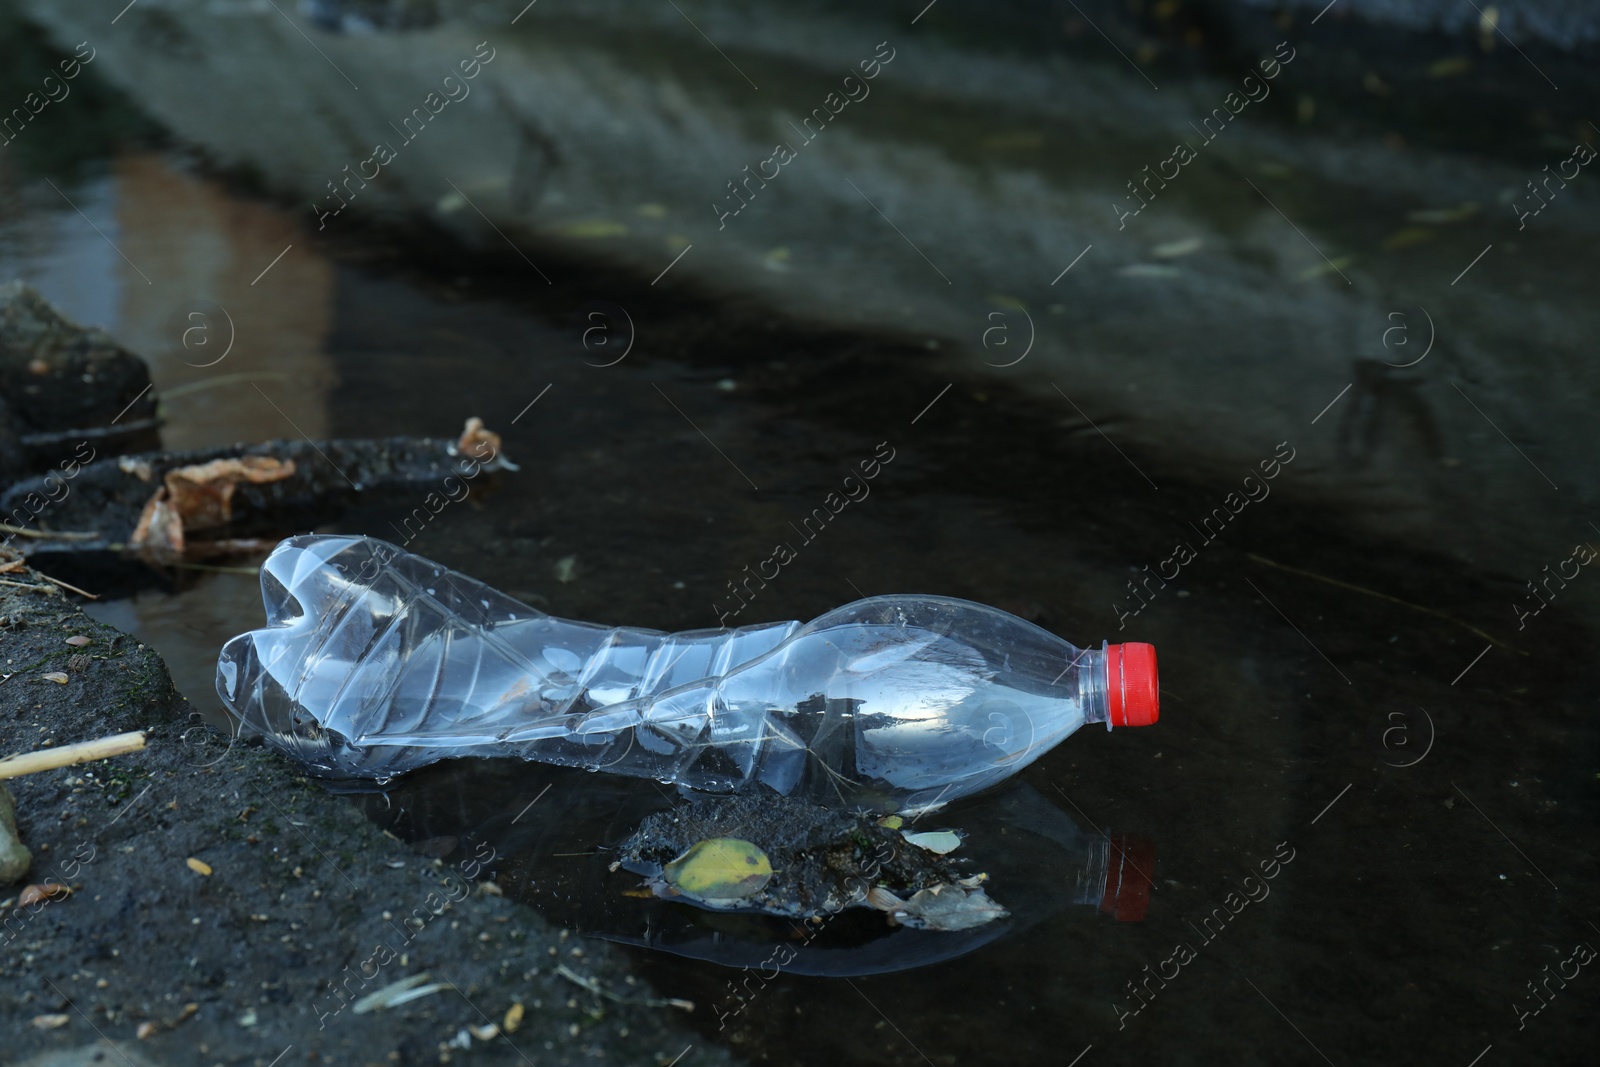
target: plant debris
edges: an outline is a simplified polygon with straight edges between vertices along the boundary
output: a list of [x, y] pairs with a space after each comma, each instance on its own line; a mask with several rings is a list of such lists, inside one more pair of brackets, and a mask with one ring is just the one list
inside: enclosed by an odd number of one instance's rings
[[[769, 795], [697, 798], [647, 817], [620, 847], [620, 858], [611, 866], [646, 876], [649, 892], [711, 910], [750, 911], [795, 918], [814, 918], [856, 907], [877, 907], [893, 923], [939, 930], [965, 929], [1003, 917], [1008, 913], [977, 887], [985, 877], [962, 869], [961, 862], [919, 845], [872, 816], [829, 809], [805, 800]], [[961, 838], [950, 830], [923, 835], [950, 851]]]
[[282, 460], [269, 456], [245, 456], [214, 459], [206, 463], [174, 468], [166, 472], [163, 482], [145, 504], [129, 542], [129, 547], [158, 561], [170, 561], [182, 558], [185, 554], [186, 532], [195, 530], [209, 530], [228, 526], [233, 520], [233, 496], [239, 483], [261, 484], [278, 481], [294, 475], [296, 468], [294, 460]]

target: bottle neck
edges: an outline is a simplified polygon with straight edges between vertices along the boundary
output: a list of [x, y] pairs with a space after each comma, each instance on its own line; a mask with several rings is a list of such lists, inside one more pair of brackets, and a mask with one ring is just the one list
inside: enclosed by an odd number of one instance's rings
[[1075, 667], [1078, 685], [1078, 697], [1086, 723], [1105, 723], [1110, 730], [1110, 705], [1107, 684], [1106, 653], [1103, 645], [1102, 650], [1084, 650]]

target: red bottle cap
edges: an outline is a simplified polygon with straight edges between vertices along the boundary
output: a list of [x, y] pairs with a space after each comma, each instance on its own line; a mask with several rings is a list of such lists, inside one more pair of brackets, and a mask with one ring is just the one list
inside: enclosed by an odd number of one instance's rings
[[1156, 654], [1152, 644], [1131, 642], [1120, 644], [1106, 644], [1105, 656], [1110, 725], [1114, 727], [1151, 725], [1159, 719], [1159, 701]]
[[1155, 845], [1142, 838], [1113, 833], [1110, 839], [1110, 851], [1106, 886], [1099, 908], [1117, 921], [1142, 921], [1146, 916], [1155, 860]]

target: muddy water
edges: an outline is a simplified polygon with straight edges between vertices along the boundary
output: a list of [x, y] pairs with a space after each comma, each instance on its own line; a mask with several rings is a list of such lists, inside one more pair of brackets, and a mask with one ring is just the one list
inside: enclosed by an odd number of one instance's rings
[[[479, 414], [524, 469], [432, 518], [410, 547], [561, 616], [672, 629], [711, 625], [738, 604], [728, 587], [787, 542], [797, 557], [740, 608], [739, 622], [809, 617], [860, 595], [911, 590], [994, 602], [1082, 644], [1120, 638], [1153, 641], [1161, 651], [1163, 719], [1154, 729], [1081, 733], [1028, 769], [1017, 788], [942, 812], [933, 822], [977, 829], [973, 846], [1014, 920], [960, 944], [843, 925], [801, 952], [791, 973], [769, 976], [774, 929], [629, 900], [601, 850], [666, 799], [651, 785], [503, 764], [435, 767], [364, 803], [375, 819], [440, 854], [471, 833], [515, 857], [503, 885], [564, 923], [597, 936], [642, 943], [637, 965], [660, 995], [693, 999], [704, 1038], [772, 1063], [1308, 1063], [1471, 1062], [1479, 1053], [1537, 1063], [1577, 1062], [1589, 1043], [1588, 968], [1574, 969], [1574, 945], [1595, 942], [1593, 592], [1585, 569], [1537, 613], [1526, 587], [1585, 540], [1585, 472], [1577, 462], [1518, 517], [1517, 528], [1544, 530], [1548, 552], [1505, 549], [1466, 562], [1428, 537], [1384, 538], [1322, 493], [1312, 460], [1391, 432], [1428, 434], [1403, 376], [1368, 380], [1337, 410], [1286, 435], [1234, 432], [1254, 450], [1234, 469], [1076, 406], [980, 368], [957, 374], [920, 335], [822, 327], [756, 303], [649, 285], [650, 277], [541, 256], [549, 286], [513, 251], [475, 255], [434, 237], [359, 233], [312, 243], [295, 217], [196, 174], [171, 155], [130, 151], [62, 188], [105, 239], [35, 177], [7, 172], [1, 267], [145, 353], [166, 403], [168, 442], [190, 447], [297, 435], [445, 434]], [[173, 588], [93, 609], [159, 649], [196, 705], [215, 710], [210, 682], [216, 647], [261, 617], [252, 575], [190, 571]], [[1142, 920], [1076, 902], [1105, 835], [1135, 841], [1154, 881]], [[809, 538], [797, 528], [851, 469], [886, 446], [893, 456], [861, 499]], [[1136, 312], [1148, 337], [1184, 338], [1196, 309], [1152, 296]], [[1485, 522], [1452, 488], [1428, 500], [1420, 529]], [[324, 528], [386, 535], [406, 519], [403, 509], [351, 513]], [[1487, 325], [1460, 344], [1490, 347], [1516, 328], [1514, 308], [1482, 308]], [[1518, 447], [1484, 424], [1471, 454]], [[1496, 476], [1539, 479], [1514, 457]], [[1460, 456], [1439, 451], [1439, 479], [1460, 468]], [[1275, 462], [1265, 493], [1244, 479]], [[1381, 455], [1364, 476], [1387, 492]]]

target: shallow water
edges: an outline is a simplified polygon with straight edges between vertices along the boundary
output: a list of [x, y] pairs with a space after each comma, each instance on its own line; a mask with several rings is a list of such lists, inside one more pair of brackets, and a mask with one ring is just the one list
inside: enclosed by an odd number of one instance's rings
[[[1538, 357], [1558, 367], [1584, 350], [1594, 267], [1576, 237], [1527, 237], [1513, 266], [1446, 325], [1443, 352], [1397, 374], [1369, 343], [1350, 377], [1318, 375], [1323, 415], [1295, 400], [1287, 445], [1250, 424], [1260, 362], [1219, 363], [1189, 400], [1191, 417], [1229, 419], [1227, 450], [1088, 405], [1060, 363], [1055, 393], [972, 358], [961, 368], [893, 313], [860, 312], [878, 328], [846, 328], [705, 284], [663, 289], [642, 273], [548, 249], [538, 259], [558, 284], [545, 287], [504, 247], [474, 252], [420, 227], [310, 239], [304, 218], [191, 168], [178, 153], [127, 148], [58, 183], [81, 217], [34, 174], [4, 171], [0, 273], [26, 278], [75, 318], [101, 322], [151, 362], [173, 448], [293, 436], [447, 435], [478, 414], [522, 467], [431, 519], [409, 547], [562, 617], [672, 629], [707, 626], [736, 604], [728, 587], [785, 541], [798, 555], [737, 614], [738, 623], [809, 617], [864, 594], [917, 591], [993, 602], [1084, 645], [1115, 637], [1153, 642], [1161, 652], [1163, 720], [1148, 730], [1080, 733], [1021, 774], [1017, 787], [932, 815], [928, 824], [987, 828], [973, 849], [1016, 918], [960, 946], [844, 922], [801, 952], [796, 973], [762, 976], [773, 927], [624, 898], [602, 852], [665, 798], [653, 785], [502, 763], [436, 766], [361, 804], [378, 822], [444, 856], [470, 833], [510, 858], [497, 881], [562, 924], [599, 936], [656, 943], [636, 959], [659, 995], [692, 999], [704, 1038], [774, 1063], [1201, 1063], [1580, 1062], [1593, 1041], [1588, 968], [1569, 974], [1575, 944], [1596, 944], [1594, 594], [1582, 572], [1519, 630], [1512, 604], [1536, 607], [1526, 588], [1588, 539], [1593, 476], [1571, 409], [1588, 408], [1587, 371], [1523, 376], [1514, 339], [1525, 324], [1566, 345]], [[156, 647], [198, 709], [218, 711], [210, 680], [221, 641], [260, 622], [260, 597], [250, 574], [185, 571], [179, 585], [90, 609]], [[1145, 350], [1153, 366], [1229, 346], [1213, 312], [1166, 290], [1184, 255], [1097, 281], [1116, 301], [1082, 311], [1100, 350], [1117, 344], [1135, 393]], [[1154, 857], [1148, 911], [1136, 922], [1069, 902], [1102, 833], [1138, 838]], [[1394, 194], [1354, 173], [1331, 201], [1284, 203], [1321, 242], [1354, 242]], [[1310, 296], [1326, 329], [1375, 332], [1419, 254], [1403, 245], [1360, 276], [1367, 303], [1352, 309]], [[869, 492], [808, 539], [795, 527], [881, 441], [894, 451]], [[222, 363], [182, 346], [174, 329], [198, 300], [229, 309], [236, 343]], [[1204, 527], [1253, 468], [1278, 456], [1270, 495]], [[394, 537], [406, 509], [366, 509], [324, 527]], [[1482, 244], [1452, 237], [1427, 269], [1450, 275]], [[1275, 135], [1336, 156], [1338, 138], [1289, 126]], [[1172, 559], [1180, 541], [1194, 550], [1174, 578], [1129, 590]], [[1191, 192], [1201, 215], [1237, 210], [1202, 186]], [[1221, 256], [1230, 269], [1253, 263], [1259, 246], [1246, 241]], [[1439, 415], [1447, 385], [1480, 409]], [[1573, 231], [1594, 230], [1592, 201], [1575, 201]], [[1263, 425], [1284, 425], [1292, 415], [1262, 408]]]

